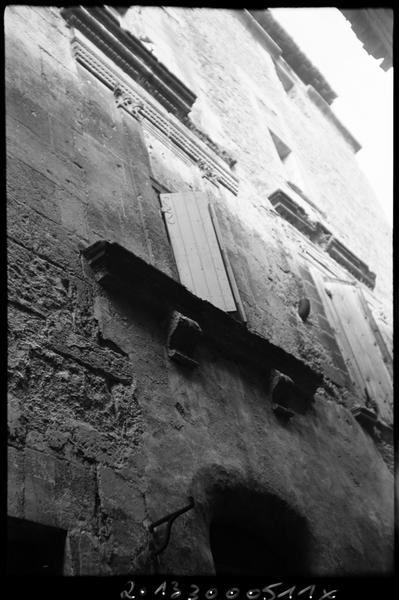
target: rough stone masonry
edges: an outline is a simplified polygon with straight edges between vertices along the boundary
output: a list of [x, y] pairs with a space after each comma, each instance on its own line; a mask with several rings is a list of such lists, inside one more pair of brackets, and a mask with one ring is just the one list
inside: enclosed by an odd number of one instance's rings
[[[377, 275], [375, 294], [390, 311], [390, 233], [378, 212], [371, 191], [348, 144], [298, 85], [287, 95], [277, 75], [273, 59], [234, 10], [131, 7], [124, 16], [123, 28], [137, 38], [149, 38], [142, 45], [197, 97], [189, 115], [191, 123], [237, 163], [231, 169], [240, 182], [237, 195], [203, 177], [200, 170], [116, 104], [112, 90], [75, 59], [71, 42], [75, 30], [55, 7], [8, 6], [5, 13], [9, 305], [8, 470], [8, 516], [62, 530], [66, 533], [62, 572], [66, 575], [107, 575], [139, 573], [214, 574], [223, 560], [216, 549], [226, 519], [252, 536], [276, 540], [255, 563], [266, 574], [310, 573], [315, 575], [390, 574], [393, 555], [393, 493], [392, 448], [389, 440], [370, 435], [350, 413], [362, 394], [351, 386], [326, 316], [301, 320], [296, 307], [304, 295], [324, 311], [311, 280], [296, 260], [305, 242], [273, 209], [267, 197], [285, 178], [266, 124], [278, 107], [315, 188], [320, 207], [339, 236]], [[165, 313], [143, 300], [134, 275], [124, 283], [134, 289], [127, 295], [99, 284], [83, 253], [97, 241], [112, 242], [162, 273], [177, 304], [187, 301], [203, 330], [220, 327], [220, 336], [226, 335], [224, 317], [189, 298], [180, 284], [158, 197], [163, 192], [188, 192], [202, 189], [213, 195], [224, 248], [232, 267], [247, 320], [236, 355], [228, 354], [207, 335], [188, 345], [198, 367], [172, 361], [166, 348], [170, 323]], [[293, 361], [321, 377], [315, 394], [303, 404], [294, 392], [288, 420], [273, 410], [273, 355], [252, 357], [256, 335], [281, 354], [282, 368]], [[175, 520], [168, 545], [156, 561], [150, 548], [162, 542], [162, 530], [154, 537], [148, 525], [184, 506], [191, 495], [196, 506]], [[292, 553], [280, 563], [273, 557], [282, 555], [281, 539], [291, 543]]]

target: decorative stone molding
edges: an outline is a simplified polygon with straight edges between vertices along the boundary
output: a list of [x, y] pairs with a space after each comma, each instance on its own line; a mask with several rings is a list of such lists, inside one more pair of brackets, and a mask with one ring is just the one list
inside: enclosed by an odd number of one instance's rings
[[178, 311], [174, 311], [170, 323], [167, 341], [167, 346], [168, 356], [176, 362], [192, 367], [197, 366], [198, 362], [193, 357], [195, 348], [203, 332], [197, 322], [185, 316]]
[[106, 53], [114, 62], [151, 94], [156, 96], [159, 102], [165, 107], [167, 111], [181, 118], [187, 116], [193, 106], [196, 96], [155, 57], [134, 35], [121, 28], [118, 20], [107, 7], [74, 6], [63, 9], [61, 13], [69, 25], [79, 30], [100, 49]]
[[338, 263], [345, 268], [357, 279], [366, 285], [371, 289], [375, 288], [376, 277], [375, 273], [371, 272], [366, 264], [355, 256], [351, 251], [334, 237], [332, 237], [327, 246], [326, 250], [331, 257]]
[[[183, 84], [168, 72], [138, 40], [120, 28], [113, 15], [106, 8], [91, 8], [73, 7], [61, 11], [70, 26], [74, 28], [72, 36], [72, 48], [76, 61], [88, 70], [112, 91], [117, 90], [119, 106], [133, 116], [140, 119], [144, 128], [158, 136], [168, 146], [173, 145], [193, 163], [202, 165], [211, 176], [235, 195], [238, 191], [238, 180], [229, 169], [236, 162], [222, 150], [205, 134], [197, 129], [187, 116], [195, 99], [193, 95], [188, 97]], [[123, 44], [124, 40], [128, 43], [126, 49]]]
[[300, 206], [285, 192], [279, 189], [269, 196], [270, 201], [277, 212], [281, 216], [303, 234], [329, 254], [333, 259], [355, 277], [359, 281], [367, 285], [370, 289], [374, 289], [376, 280], [376, 274], [371, 272], [367, 265], [353, 254], [346, 246], [336, 239], [333, 235], [323, 224], [318, 221], [311, 221], [308, 216], [305, 210]]
[[297, 229], [309, 238], [315, 231], [315, 226], [308, 218], [305, 210], [290, 198], [286, 193], [279, 189], [270, 195], [269, 199], [275, 209], [282, 217], [293, 225]]
[[116, 106], [119, 107], [123, 106], [131, 115], [141, 121], [143, 114], [143, 110], [144, 106], [142, 102], [138, 101], [139, 102], [135, 101], [133, 97], [124, 92], [117, 86], [114, 90], [114, 94], [116, 102]]
[[219, 181], [217, 173], [210, 168], [209, 164], [208, 164], [204, 161], [201, 158], [197, 163], [198, 166], [203, 176], [201, 177], [209, 179], [213, 184], [217, 185]]
[[[181, 324], [177, 323], [177, 334], [180, 334], [179, 328], [188, 326], [184, 319], [194, 321], [202, 331], [201, 342], [214, 348], [223, 355], [242, 364], [249, 365], [264, 374], [269, 373], [272, 368], [277, 369], [295, 383], [295, 394], [299, 397], [307, 399], [306, 404], [323, 381], [322, 373], [317, 371], [299, 359], [272, 343], [267, 339], [248, 329], [245, 325], [218, 308], [194, 295], [180, 283], [117, 244], [104, 241], [98, 241], [81, 252], [93, 270], [96, 281], [106, 289], [129, 298], [132, 303], [139, 302], [156, 315], [157, 321], [170, 318], [171, 313], [177, 311], [184, 316]], [[169, 345], [172, 350], [177, 349], [181, 354], [185, 354], [183, 346], [177, 346], [174, 337], [170, 338]], [[199, 330], [193, 325], [193, 343], [200, 341], [195, 332]], [[190, 347], [186, 352], [192, 358]]]

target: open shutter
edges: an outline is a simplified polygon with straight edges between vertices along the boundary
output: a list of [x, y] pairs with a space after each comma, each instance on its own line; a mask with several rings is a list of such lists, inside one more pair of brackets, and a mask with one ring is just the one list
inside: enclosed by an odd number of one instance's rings
[[209, 211], [209, 200], [207, 194], [202, 192], [184, 192], [176, 193], [160, 194], [162, 208], [173, 250], [181, 283], [198, 296], [210, 302], [222, 310], [228, 312], [237, 312], [237, 307], [227, 275], [220, 249]]
[[392, 337], [390, 328], [383, 322], [375, 316], [364, 295], [361, 289], [359, 290], [360, 298], [363, 307], [364, 313], [374, 334], [377, 343], [383, 358], [384, 362], [392, 380], [393, 380], [393, 370], [392, 347]]
[[362, 389], [377, 405], [381, 418], [389, 423], [392, 419], [392, 384], [390, 376], [368, 318], [366, 316], [359, 291], [354, 285], [328, 280], [324, 285], [334, 316], [334, 323], [339, 339], [344, 340], [342, 345], [352, 367], [352, 371], [358, 384], [362, 385]]

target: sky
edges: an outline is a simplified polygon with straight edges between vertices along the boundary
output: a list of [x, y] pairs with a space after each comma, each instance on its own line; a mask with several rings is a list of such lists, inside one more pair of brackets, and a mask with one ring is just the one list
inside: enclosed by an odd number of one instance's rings
[[330, 105], [336, 115], [360, 143], [363, 147], [356, 155], [359, 164], [375, 193], [387, 222], [392, 226], [393, 186], [393, 68], [386, 72], [378, 65], [383, 61], [374, 58], [367, 53], [351, 28], [350, 24], [337, 8], [274, 8], [271, 13], [323, 75], [339, 97]]

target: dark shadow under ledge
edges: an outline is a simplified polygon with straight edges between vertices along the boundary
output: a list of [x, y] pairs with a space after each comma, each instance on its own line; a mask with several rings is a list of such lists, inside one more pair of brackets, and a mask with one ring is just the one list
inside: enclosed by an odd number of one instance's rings
[[216, 348], [225, 356], [243, 364], [248, 364], [268, 375], [274, 368], [291, 378], [302, 394], [311, 400], [317, 388], [322, 384], [323, 375], [302, 361], [253, 331], [210, 303], [197, 297], [181, 284], [116, 243], [98, 241], [81, 252], [93, 270], [96, 281], [106, 289], [144, 304], [150, 310], [156, 313], [158, 318], [170, 320], [176, 311], [196, 323], [202, 332], [201, 343], [205, 342]]

